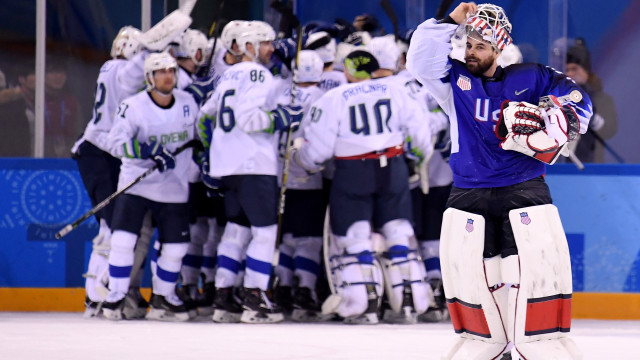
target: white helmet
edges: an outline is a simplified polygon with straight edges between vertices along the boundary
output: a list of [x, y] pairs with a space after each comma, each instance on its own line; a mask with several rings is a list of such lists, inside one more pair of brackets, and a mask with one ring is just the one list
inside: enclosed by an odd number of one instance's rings
[[512, 26], [507, 17], [502, 7], [491, 4], [479, 4], [477, 13], [467, 19], [466, 23], [463, 25], [467, 36], [476, 40], [489, 42], [497, 49], [501, 51], [512, 42], [511, 34]]
[[[293, 79], [294, 83], [315, 82], [320, 82], [323, 73], [324, 63], [319, 55], [315, 51], [309, 50], [302, 50], [299, 55], [297, 67], [293, 66], [294, 71], [294, 75]], [[296, 61], [293, 59], [292, 64]]]
[[381, 69], [393, 70], [395, 72], [398, 65], [398, 61], [401, 54], [399, 49], [395, 41], [395, 36], [392, 34], [379, 37], [374, 37], [369, 44], [365, 47], [377, 60]]
[[142, 49], [142, 46], [137, 37], [141, 34], [140, 30], [134, 27], [129, 26], [122, 27], [113, 41], [110, 55], [112, 58], [116, 58], [120, 56], [124, 57], [126, 59], [130, 59]]
[[305, 49], [314, 50], [320, 57], [324, 63], [330, 63], [335, 61], [336, 51], [336, 41], [328, 33], [323, 31], [319, 31], [309, 35], [305, 43]]
[[[208, 41], [206, 35], [201, 31], [193, 29], [188, 29], [182, 34], [182, 38], [178, 47], [174, 55], [179, 58], [191, 58], [197, 66], [201, 66], [205, 60], [205, 55], [208, 45]], [[201, 53], [201, 56], [199, 60], [197, 58], [198, 49]]]
[[340, 71], [344, 71], [344, 61], [347, 55], [358, 48], [357, 46], [345, 42], [341, 42], [337, 45], [336, 58], [334, 64], [334, 70]]
[[233, 43], [237, 41], [238, 36], [243, 32], [246, 26], [250, 22], [242, 20], [233, 20], [226, 25], [223, 29], [220, 39], [225, 48], [233, 55], [238, 56], [242, 55], [242, 51], [233, 51], [232, 49]]
[[[271, 26], [267, 23], [262, 21], [249, 21], [237, 38], [236, 42], [241, 53], [246, 55], [253, 59], [256, 59], [258, 55], [258, 49], [261, 41], [271, 41], [275, 40], [275, 32]], [[251, 43], [256, 52], [255, 55], [251, 55], [247, 50], [246, 43]]]
[[145, 59], [144, 64], [144, 73], [147, 84], [146, 90], [149, 91], [153, 90], [155, 86], [153, 75], [153, 71], [164, 69], [169, 69], [173, 68], [177, 73], [177, 63], [174, 57], [167, 52], [163, 52], [161, 53], [152, 53]]

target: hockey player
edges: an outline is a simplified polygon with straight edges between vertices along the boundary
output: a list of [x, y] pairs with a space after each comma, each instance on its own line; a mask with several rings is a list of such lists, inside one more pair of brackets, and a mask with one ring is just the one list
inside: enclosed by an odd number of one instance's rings
[[[570, 327], [571, 274], [568, 249], [557, 211], [551, 204], [551, 196], [543, 177], [547, 163], [552, 164], [567, 143], [586, 130], [592, 112], [590, 99], [573, 81], [553, 69], [537, 64], [517, 64], [502, 68], [495, 61], [503, 48], [511, 42], [511, 25], [502, 8], [489, 4], [461, 3], [445, 20], [428, 19], [414, 32], [407, 56], [407, 68], [432, 94], [450, 118], [452, 146], [450, 161], [454, 182], [443, 221], [440, 250], [444, 285], [454, 329], [463, 336], [445, 358], [485, 359], [498, 357], [514, 343], [516, 353], [528, 359], [575, 359], [579, 352], [565, 334]], [[459, 27], [467, 36], [465, 63], [449, 58], [451, 37]]]
[[[218, 266], [215, 279], [216, 289], [215, 309], [213, 319], [220, 322], [282, 322], [283, 315], [279, 308], [271, 303], [266, 294], [270, 276], [277, 231], [278, 166], [277, 147], [278, 138], [274, 131], [286, 130], [292, 121], [299, 121], [301, 116], [293, 109], [276, 105], [273, 89], [273, 77], [263, 65], [268, 62], [273, 52], [274, 31], [268, 24], [260, 21], [251, 21], [235, 39], [243, 60], [225, 71], [214, 93], [202, 108], [199, 118], [205, 120], [199, 125], [201, 138], [210, 140], [210, 158], [203, 163], [203, 181], [210, 187], [223, 189], [226, 213], [228, 220], [218, 250]], [[243, 283], [244, 288], [243, 311], [241, 316], [233, 298], [233, 286], [236, 286], [245, 247], [246, 251], [246, 271]]]
[[305, 43], [305, 49], [310, 50], [314, 50], [321, 58], [324, 64], [324, 67], [321, 81], [319, 87], [325, 91], [325, 92], [339, 86], [347, 83], [345, 76], [342, 72], [334, 70], [334, 63], [336, 56], [336, 41], [326, 31], [319, 31], [310, 34]]
[[[296, 321], [313, 321], [322, 320], [315, 289], [320, 266], [320, 255], [326, 206], [324, 206], [322, 192], [322, 174], [309, 175], [296, 164], [290, 163], [285, 201], [285, 211], [282, 227], [283, 238], [279, 248], [279, 266], [275, 269], [280, 281], [276, 290], [276, 302], [287, 311], [292, 311], [292, 319]], [[313, 50], [302, 50], [297, 59], [299, 63], [293, 67], [295, 88], [293, 104], [301, 107], [305, 113], [315, 101], [325, 93], [318, 86], [322, 78], [324, 65], [320, 56]], [[279, 92], [278, 104], [291, 104], [292, 83], [283, 81], [283, 86]], [[294, 138], [300, 137], [302, 132], [300, 128], [292, 134]], [[283, 132], [281, 144], [287, 140], [287, 132]]]
[[[375, 266], [371, 236], [372, 228], [380, 229], [385, 238], [391, 260], [398, 263], [399, 272], [406, 276], [402, 284], [413, 290], [417, 290], [412, 284], [423, 279], [424, 274], [417, 270], [416, 261], [405, 261], [413, 232], [410, 223], [410, 203], [407, 169], [402, 156], [404, 138], [410, 134], [415, 147], [427, 154], [431, 151], [431, 135], [427, 124], [422, 121], [422, 109], [414, 102], [409, 102], [402, 89], [393, 84], [369, 79], [379, 67], [377, 61], [369, 52], [358, 50], [348, 55], [345, 62], [345, 74], [351, 84], [331, 90], [315, 103], [305, 117], [304, 139], [299, 139], [294, 147], [293, 160], [309, 172], [319, 172], [325, 162], [335, 156], [335, 174], [330, 196], [330, 221], [337, 251], [332, 258], [340, 263], [331, 265], [332, 271], [339, 281], [334, 281], [337, 292], [328, 298], [323, 305], [323, 314], [336, 313], [353, 323], [378, 323], [377, 306], [382, 284], [380, 269]], [[427, 295], [413, 292], [418, 297]]]
[[191, 150], [187, 149], [175, 157], [172, 152], [193, 138], [197, 106], [191, 96], [184, 91], [175, 89], [177, 65], [173, 57], [166, 52], [150, 54], [145, 60], [144, 69], [148, 90], [123, 100], [114, 118], [115, 122], [108, 136], [109, 151], [123, 159], [118, 186], [124, 186], [151, 166], [156, 165], [159, 171], [151, 174], [116, 199], [109, 259], [109, 293], [103, 305], [103, 312], [106, 318], [114, 320], [122, 319], [123, 298], [129, 286], [131, 269], [134, 261], [134, 247], [146, 212], [150, 210], [158, 225], [159, 237], [163, 242], [153, 279], [153, 292], [150, 302], [151, 309], [146, 317], [150, 319], [173, 321], [185, 321], [189, 318], [185, 306], [175, 293], [175, 286], [183, 257], [187, 250], [189, 235], [187, 206], [188, 190], [186, 177], [191, 161]]
[[[140, 31], [130, 26], [124, 26], [113, 41], [111, 52], [112, 59], [104, 63], [96, 81], [95, 102], [92, 116], [81, 138], [71, 150], [78, 164], [78, 168], [89, 196], [94, 206], [116, 191], [120, 169], [120, 160], [112, 156], [108, 151], [107, 136], [113, 125], [114, 114], [120, 101], [133, 94], [124, 90], [117, 81], [117, 77], [127, 63], [127, 59], [131, 58], [141, 51], [141, 46], [137, 40], [136, 35]], [[89, 262], [85, 287], [87, 298], [86, 304], [87, 308], [86, 316], [96, 315], [97, 305], [105, 299], [106, 291], [103, 276], [107, 269], [107, 259], [109, 254], [113, 207], [113, 203], [108, 205], [96, 214], [100, 226], [98, 235], [93, 241], [93, 249]], [[98, 289], [104, 289], [101, 293]]]

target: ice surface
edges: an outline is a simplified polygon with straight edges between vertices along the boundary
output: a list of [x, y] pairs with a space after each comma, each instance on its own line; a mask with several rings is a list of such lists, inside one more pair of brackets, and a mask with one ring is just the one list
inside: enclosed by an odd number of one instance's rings
[[[78, 313], [0, 313], [0, 359], [66, 359], [113, 359], [118, 360], [137, 359], [270, 359], [344, 359], [383, 360], [438, 359], [456, 339], [450, 324], [388, 325], [344, 325], [340, 323], [302, 324], [287, 322], [280, 324], [216, 324], [204, 318], [186, 323], [165, 323], [142, 320], [114, 322], [100, 318], [85, 319]], [[571, 335], [583, 353], [586, 360], [625, 359], [640, 359], [640, 321], [574, 320]]]

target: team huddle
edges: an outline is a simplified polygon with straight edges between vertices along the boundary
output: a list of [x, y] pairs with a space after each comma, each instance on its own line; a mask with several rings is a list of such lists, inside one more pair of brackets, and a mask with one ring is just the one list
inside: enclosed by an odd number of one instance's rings
[[[145, 318], [166, 321], [187, 321], [201, 315], [220, 323], [272, 323], [290, 319], [303, 322], [341, 320], [349, 324], [410, 323], [451, 319], [462, 339], [448, 359], [494, 359], [515, 344], [519, 352], [534, 351], [519, 343], [560, 338], [568, 346], [562, 330], [534, 329], [525, 342], [513, 334], [530, 314], [514, 316], [515, 325], [509, 324], [510, 300], [531, 301], [527, 282], [518, 275], [530, 265], [520, 230], [509, 226], [508, 212], [528, 208], [531, 220], [548, 213], [551, 201], [542, 175], [578, 132], [585, 132], [591, 113], [589, 98], [569, 78], [539, 64], [496, 65], [495, 60], [510, 42], [511, 27], [501, 7], [463, 3], [443, 21], [427, 20], [410, 37], [376, 36], [354, 28], [345, 37], [344, 26], [314, 22], [290, 39], [277, 39], [274, 29], [266, 22], [235, 20], [224, 26], [219, 38], [208, 39], [201, 31], [187, 28], [192, 20], [178, 10], [144, 33], [125, 26], [113, 42], [111, 56], [98, 75], [93, 117], [72, 152], [94, 206], [131, 182], [137, 182], [96, 214], [100, 224], [86, 276], [86, 317], [101, 315], [110, 320]], [[537, 289], [534, 298], [571, 296], [570, 269], [568, 288], [565, 268], [558, 272], [560, 288]], [[151, 247], [152, 296], [147, 300], [139, 292], [145, 261]], [[462, 28], [467, 39], [463, 62], [451, 56], [451, 38], [459, 35]], [[481, 321], [469, 309], [485, 309]], [[509, 194], [494, 198], [493, 188]], [[155, 228], [158, 232], [157, 242], [149, 244]], [[151, 168], [156, 169], [142, 179], [135, 179]], [[478, 239], [475, 247], [463, 239]]]

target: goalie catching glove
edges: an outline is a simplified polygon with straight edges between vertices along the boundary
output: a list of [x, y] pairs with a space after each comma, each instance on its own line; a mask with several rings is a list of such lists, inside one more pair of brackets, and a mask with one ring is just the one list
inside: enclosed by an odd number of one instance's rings
[[[575, 139], [579, 129], [579, 123], [576, 113], [568, 106], [562, 106], [555, 100], [548, 109], [524, 102], [503, 102], [499, 121], [496, 127], [496, 136], [502, 140], [500, 147], [505, 150], [511, 150], [519, 152], [548, 164], [554, 164], [567, 142]], [[551, 105], [547, 101], [544, 105]]]
[[135, 159], [152, 159], [156, 164], [160, 172], [175, 168], [175, 159], [173, 155], [159, 143], [152, 141], [148, 143], [141, 143], [137, 140], [134, 139], [124, 144], [124, 151], [125, 157]]

